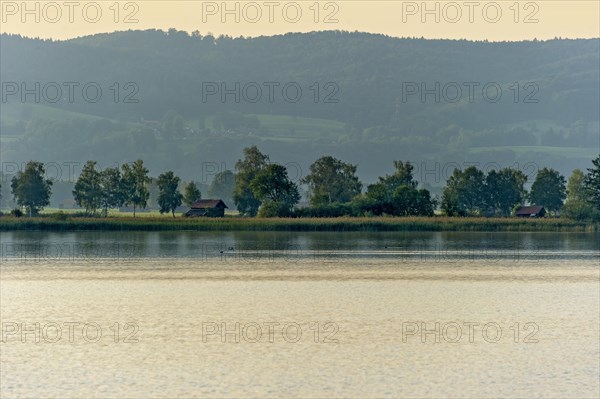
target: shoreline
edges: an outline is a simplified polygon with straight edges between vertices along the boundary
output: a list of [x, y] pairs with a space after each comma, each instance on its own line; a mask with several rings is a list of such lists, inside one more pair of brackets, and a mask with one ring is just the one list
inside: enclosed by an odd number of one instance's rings
[[457, 218], [447, 217], [351, 217], [329, 218], [251, 218], [231, 217], [206, 219], [198, 218], [145, 217], [69, 218], [62, 220], [53, 216], [28, 218], [24, 217], [20, 218], [4, 216], [0, 218], [0, 232], [11, 231], [296, 231], [300, 232], [323, 231], [468, 231], [494, 232], [498, 231], [533, 232], [600, 232], [600, 223], [548, 218], [544, 219], [488, 218], [470, 217]]

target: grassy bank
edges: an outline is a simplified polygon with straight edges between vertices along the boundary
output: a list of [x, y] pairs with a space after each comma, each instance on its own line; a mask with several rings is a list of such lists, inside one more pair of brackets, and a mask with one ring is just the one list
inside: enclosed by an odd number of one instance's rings
[[124, 217], [93, 218], [44, 216], [32, 218], [17, 218], [4, 216], [0, 218], [0, 231], [31, 230], [64, 231], [93, 230], [100, 231], [168, 231], [185, 230], [208, 231], [520, 231], [524, 232], [543, 231], [584, 232], [600, 232], [600, 223], [582, 222], [564, 219], [464, 218], [432, 217], [411, 217], [397, 218], [381, 217], [359, 218], [310, 218], [288, 219], [282, 218], [264, 219], [228, 217], [220, 219], [196, 219], [161, 217], [146, 217], [142, 218]]

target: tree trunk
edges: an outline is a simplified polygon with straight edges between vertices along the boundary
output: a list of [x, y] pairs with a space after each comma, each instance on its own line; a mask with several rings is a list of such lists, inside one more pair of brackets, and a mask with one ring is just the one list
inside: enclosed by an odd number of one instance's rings
[[136, 213], [136, 206], [134, 202], [133, 209], [133, 215], [134, 219], [136, 215], [135, 211]]

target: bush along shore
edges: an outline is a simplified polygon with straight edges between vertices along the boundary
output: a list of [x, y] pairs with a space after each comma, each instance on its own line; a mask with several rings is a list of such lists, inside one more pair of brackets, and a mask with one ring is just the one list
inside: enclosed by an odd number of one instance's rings
[[153, 217], [136, 218], [130, 217], [109, 217], [95, 218], [67, 217], [63, 214], [26, 218], [7, 216], [0, 218], [0, 231], [28, 230], [33, 231], [300, 231], [465, 231], [565, 232], [600, 232], [600, 223], [579, 221], [559, 218], [491, 218], [469, 217], [350, 217], [328, 218], [248, 218], [236, 217], [214, 218], [185, 218]]

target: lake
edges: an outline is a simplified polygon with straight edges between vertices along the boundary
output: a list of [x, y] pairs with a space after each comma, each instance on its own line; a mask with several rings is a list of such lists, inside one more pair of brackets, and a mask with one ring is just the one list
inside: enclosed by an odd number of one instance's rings
[[600, 233], [493, 233], [443, 232], [328, 233], [244, 232], [4, 232], [0, 234], [0, 317], [2, 326], [0, 389], [1, 397], [116, 397], [139, 398], [191, 397], [392, 397], [598, 397], [600, 393]]

